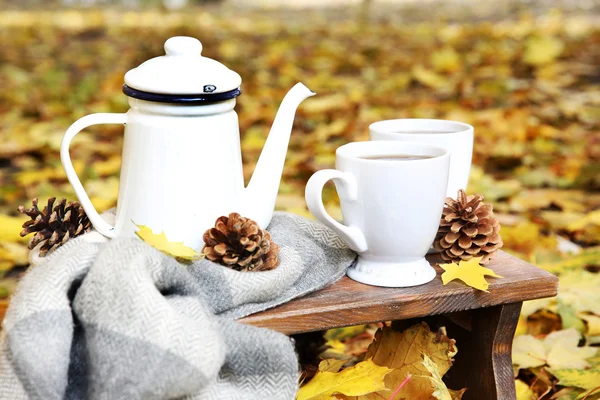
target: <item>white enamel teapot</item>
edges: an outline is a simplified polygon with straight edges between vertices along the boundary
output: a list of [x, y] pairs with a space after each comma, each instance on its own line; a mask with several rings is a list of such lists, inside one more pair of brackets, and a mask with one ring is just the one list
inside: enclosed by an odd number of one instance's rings
[[[215, 60], [201, 56], [202, 46], [197, 39], [189, 37], [171, 37], [164, 45], [166, 55], [151, 59], [126, 73], [123, 91], [129, 98], [130, 110], [126, 113], [101, 113], [85, 116], [71, 125], [65, 134], [61, 146], [61, 160], [70, 183], [95, 229], [107, 237], [133, 236], [139, 225], [145, 225], [157, 233], [164, 232], [169, 241], [182, 242], [191, 248], [200, 249], [203, 244], [202, 234], [221, 216], [236, 212], [255, 221], [265, 229], [272, 218], [296, 108], [304, 99], [315, 94], [300, 83], [296, 84], [283, 99], [249, 185], [244, 188], [238, 119], [234, 107], [240, 92], [241, 76]], [[97, 213], [74, 170], [69, 153], [69, 146], [74, 136], [83, 129], [94, 124], [125, 124], [119, 191], [114, 227]]]

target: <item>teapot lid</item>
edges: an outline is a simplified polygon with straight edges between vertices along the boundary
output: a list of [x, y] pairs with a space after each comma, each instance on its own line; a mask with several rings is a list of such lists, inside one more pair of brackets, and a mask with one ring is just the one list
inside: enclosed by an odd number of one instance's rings
[[215, 60], [201, 56], [202, 46], [200, 41], [191, 37], [177, 36], [167, 40], [164, 45], [166, 55], [153, 58], [125, 73], [123, 91], [128, 96], [149, 101], [175, 103], [207, 103], [228, 100], [240, 95], [241, 76]]

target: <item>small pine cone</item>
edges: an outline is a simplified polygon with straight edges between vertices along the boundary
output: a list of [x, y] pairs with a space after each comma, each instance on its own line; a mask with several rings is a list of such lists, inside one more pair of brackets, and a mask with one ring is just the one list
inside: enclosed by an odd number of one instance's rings
[[41, 212], [38, 207], [38, 199], [34, 198], [32, 202], [32, 207], [27, 209], [22, 205], [18, 207], [18, 211], [28, 216], [32, 219], [23, 224], [24, 229], [20, 232], [20, 236], [23, 237], [31, 233], [35, 233], [29, 244], [29, 249], [32, 249], [42, 242], [39, 255], [42, 257], [59, 247], [71, 239], [91, 230], [92, 226], [84, 210], [78, 202], [68, 202], [63, 198], [54, 206], [56, 198], [52, 197], [48, 201], [47, 205]]
[[468, 260], [474, 257], [482, 257], [480, 264], [487, 264], [492, 256], [503, 244], [500, 234], [500, 225], [493, 215], [492, 205], [483, 203], [483, 195], [477, 195], [467, 196], [462, 189], [458, 191], [457, 200], [447, 197], [439, 228], [434, 243], [434, 248], [440, 252], [443, 260], [457, 263], [463, 260]]
[[203, 237], [205, 244], [202, 250], [207, 259], [221, 264], [238, 271], [267, 271], [276, 268], [279, 263], [278, 256], [279, 248], [271, 239], [270, 235], [266, 230], [262, 230], [255, 221], [241, 216], [236, 213], [231, 213], [228, 217], [222, 216], [217, 219], [214, 227], [206, 231]]

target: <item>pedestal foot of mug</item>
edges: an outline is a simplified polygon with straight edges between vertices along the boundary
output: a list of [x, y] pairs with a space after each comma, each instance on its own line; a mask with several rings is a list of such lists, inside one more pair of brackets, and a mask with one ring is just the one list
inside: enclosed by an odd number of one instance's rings
[[427, 283], [434, 279], [436, 275], [436, 271], [425, 258], [409, 261], [385, 262], [369, 260], [359, 257], [356, 264], [348, 269], [347, 274], [353, 280], [369, 285], [387, 287], [408, 287], [420, 285]]

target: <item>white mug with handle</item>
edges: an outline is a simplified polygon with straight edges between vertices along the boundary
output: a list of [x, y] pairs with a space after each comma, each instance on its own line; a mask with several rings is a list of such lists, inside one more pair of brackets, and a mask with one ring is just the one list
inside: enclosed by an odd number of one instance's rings
[[[336, 169], [319, 170], [308, 181], [305, 193], [308, 208], [317, 219], [335, 231], [349, 247], [359, 254], [358, 262], [348, 270], [348, 277], [366, 284], [388, 287], [408, 287], [427, 283], [435, 277], [436, 273], [425, 257], [436, 234], [446, 195], [450, 157], [446, 149], [419, 143], [404, 143], [396, 141], [351, 142], [336, 150]], [[327, 213], [322, 201], [322, 188], [330, 180], [334, 180], [339, 195], [344, 223], [338, 222]]]
[[404, 142], [418, 142], [441, 147], [447, 150], [451, 156], [447, 192], [447, 197], [456, 198], [459, 189], [466, 190], [468, 182], [472, 159], [474, 136], [474, 129], [471, 125], [461, 122], [447, 120], [427, 119], [395, 119], [375, 122], [369, 126], [371, 140], [376, 141], [382, 140], [386, 141], [393, 140]]

